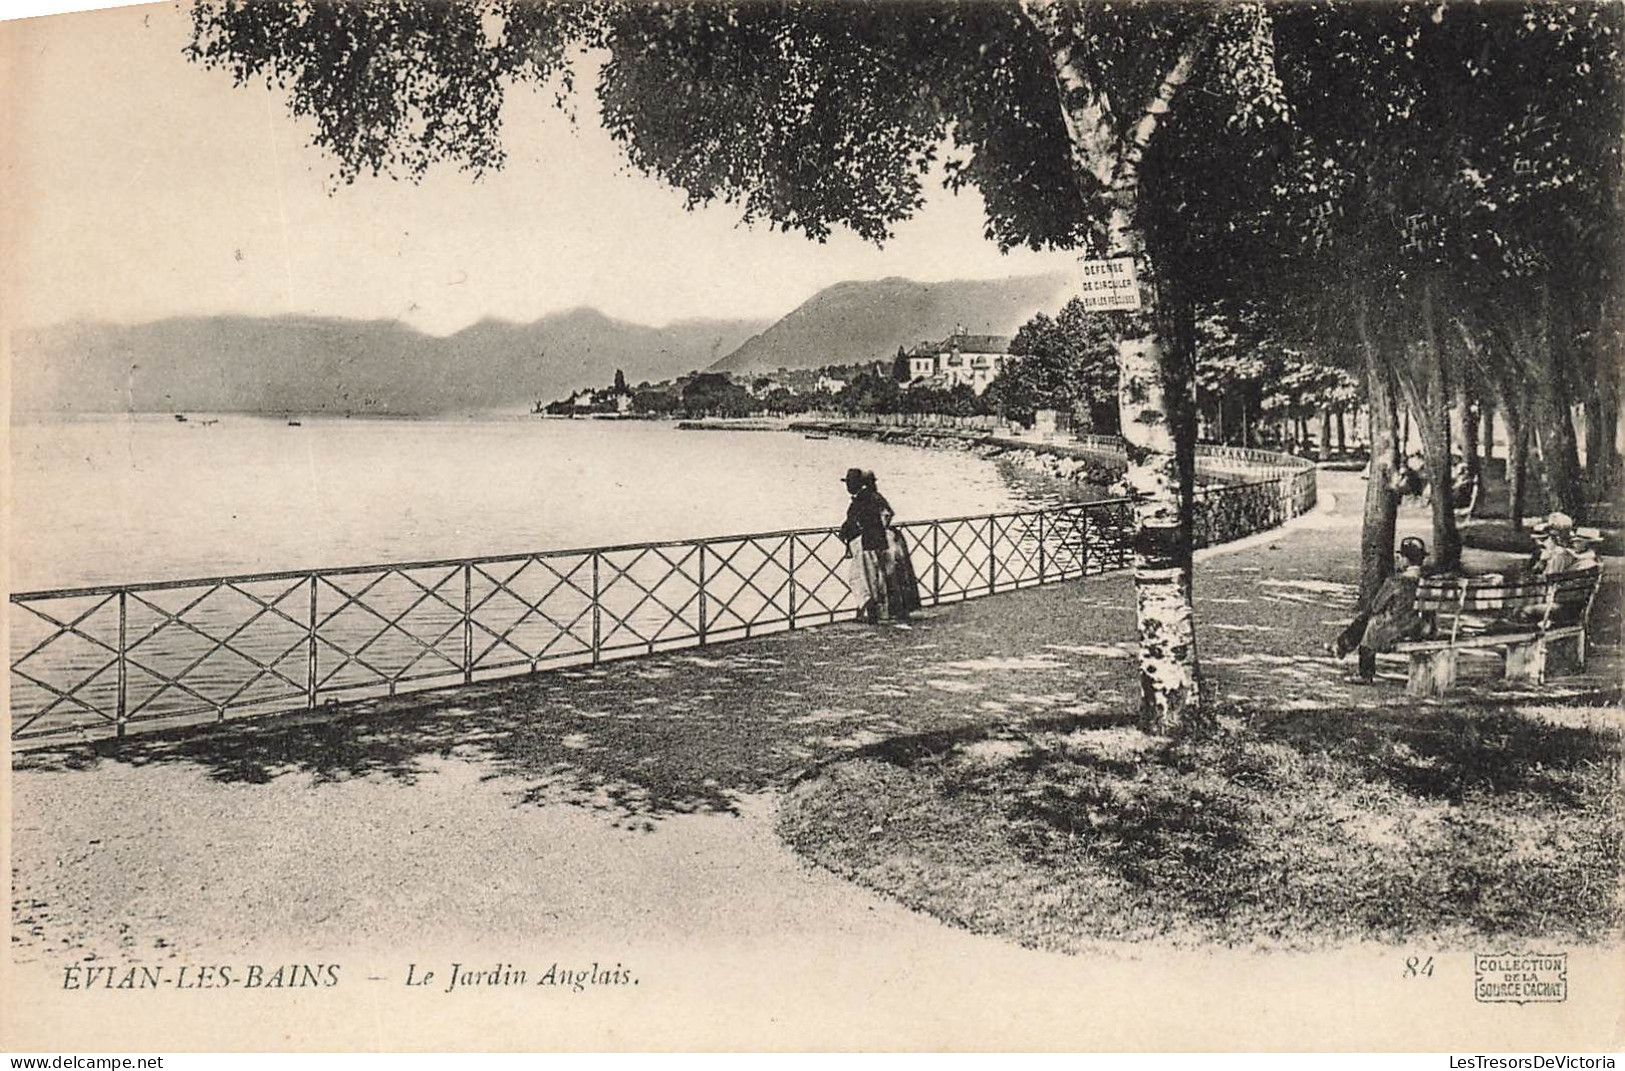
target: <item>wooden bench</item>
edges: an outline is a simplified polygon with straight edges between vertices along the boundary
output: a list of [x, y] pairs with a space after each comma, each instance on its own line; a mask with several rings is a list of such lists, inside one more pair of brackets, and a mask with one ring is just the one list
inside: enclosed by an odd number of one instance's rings
[[1586, 631], [1602, 572], [1594, 568], [1546, 577], [1440, 577], [1424, 579], [1418, 586], [1416, 608], [1429, 619], [1428, 638], [1401, 642], [1394, 650], [1409, 657], [1408, 693], [1421, 696], [1442, 696], [1456, 683], [1459, 651], [1468, 650], [1504, 651], [1504, 679], [1539, 684], [1546, 680], [1549, 651], [1553, 644], [1574, 640], [1578, 667], [1583, 667], [1586, 655]]

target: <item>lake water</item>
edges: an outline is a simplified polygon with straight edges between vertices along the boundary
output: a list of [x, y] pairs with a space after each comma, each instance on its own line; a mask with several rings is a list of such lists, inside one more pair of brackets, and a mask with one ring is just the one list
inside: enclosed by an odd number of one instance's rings
[[160, 414], [13, 424], [10, 578], [12, 591], [536, 551], [839, 524], [848, 500], [839, 478], [848, 466], [873, 469], [902, 520], [1008, 510], [1032, 503], [1032, 497], [1002, 477], [994, 464], [964, 455], [847, 439], [809, 440], [792, 433], [685, 431], [661, 422], [555, 421], [535, 417], [424, 421], [306, 419], [296, 428], [281, 420], [225, 414], [210, 426], [194, 413], [185, 424]]
[[[874, 469], [902, 522], [1002, 512], [1051, 503], [1056, 492], [967, 454], [848, 439], [810, 440], [794, 433], [682, 431], [667, 423], [507, 419], [412, 421], [281, 420], [193, 415], [186, 423], [159, 416], [22, 423], [12, 426], [11, 585], [21, 591], [160, 582], [161, 588], [31, 598], [10, 608], [13, 738], [110, 733], [131, 725], [210, 720], [641, 654], [840, 619], [856, 612], [843, 546], [826, 531], [845, 518], [844, 470]], [[933, 599], [958, 597], [1121, 565], [1125, 518], [1106, 506], [1057, 514], [910, 528], [911, 562], [928, 576]], [[173, 582], [301, 570], [323, 573], [220, 582]], [[787, 529], [826, 529], [793, 538], [727, 539]], [[501, 556], [475, 564], [366, 567]], [[656, 549], [635, 544], [699, 539]]]

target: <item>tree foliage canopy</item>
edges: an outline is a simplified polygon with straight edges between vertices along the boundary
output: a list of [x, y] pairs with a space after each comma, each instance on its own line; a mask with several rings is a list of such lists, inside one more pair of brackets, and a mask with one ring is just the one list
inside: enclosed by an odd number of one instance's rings
[[[315, 123], [314, 144], [334, 158], [342, 182], [364, 173], [418, 179], [436, 162], [478, 173], [502, 166], [501, 111], [511, 86], [548, 89], [566, 109], [582, 68], [601, 62], [595, 83], [605, 125], [637, 167], [685, 191], [691, 204], [732, 203], [744, 216], [822, 239], [838, 226], [879, 242], [921, 205], [923, 183], [940, 158], [951, 188], [976, 187], [987, 205], [987, 234], [1004, 246], [1077, 247], [1102, 227], [1106, 174], [1078, 174], [1060, 112], [1052, 59], [1026, 5], [919, 0], [854, 7], [817, 0], [743, 4], [402, 0], [196, 0], [192, 58], [227, 71], [240, 83], [258, 79], [287, 90], [292, 112]], [[1206, 93], [1160, 160], [1162, 175], [1185, 175], [1161, 208], [1182, 211], [1207, 203], [1192, 198], [1194, 179], [1229, 176], [1225, 168], [1249, 157], [1213, 134], [1212, 122], [1248, 130], [1285, 111], [1264, 7], [1132, 3], [1046, 6], [1082, 42], [1077, 61], [1103, 88], [1109, 126], [1126, 138], [1171, 57], [1196, 29], [1217, 24], [1217, 45], [1202, 72]], [[1214, 162], [1200, 175], [1185, 163], [1197, 149]]]
[[1089, 414], [1094, 428], [1105, 433], [1114, 430], [1118, 375], [1115, 346], [1110, 321], [1102, 315], [1086, 311], [1080, 299], [1070, 300], [1054, 318], [1041, 312], [1022, 326], [1012, 340], [1009, 352], [1019, 359], [1006, 363], [987, 391], [989, 399], [1007, 416], [1026, 422], [1037, 409], [1080, 410]]

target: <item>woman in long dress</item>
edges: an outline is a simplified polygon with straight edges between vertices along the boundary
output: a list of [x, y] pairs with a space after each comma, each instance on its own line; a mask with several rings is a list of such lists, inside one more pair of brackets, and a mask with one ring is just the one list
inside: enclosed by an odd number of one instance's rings
[[902, 622], [922, 607], [917, 577], [913, 568], [908, 545], [902, 531], [894, 526], [895, 512], [878, 490], [877, 481], [873, 472], [864, 472], [865, 485], [880, 496], [886, 528], [886, 546], [882, 560], [888, 609], [894, 622]]
[[852, 468], [847, 471], [843, 481], [851, 497], [845, 522], [838, 533], [846, 548], [846, 557], [852, 561], [850, 581], [852, 590], [860, 605], [859, 617], [871, 623], [891, 619], [891, 605], [887, 596], [886, 567], [888, 540], [887, 530], [892, 517], [890, 505], [878, 491], [871, 476], [868, 480], [863, 470]]

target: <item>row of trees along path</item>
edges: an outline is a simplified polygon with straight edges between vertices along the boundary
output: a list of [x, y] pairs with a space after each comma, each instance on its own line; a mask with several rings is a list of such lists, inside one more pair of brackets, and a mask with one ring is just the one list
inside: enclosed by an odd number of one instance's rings
[[[1202, 716], [1190, 588], [1197, 309], [1232, 302], [1270, 319], [1277, 331], [1348, 341], [1366, 370], [1376, 456], [1363, 549], [1368, 593], [1390, 566], [1395, 510], [1393, 412], [1402, 394], [1419, 416], [1434, 487], [1448, 487], [1450, 401], [1465, 392], [1498, 393], [1521, 451], [1535, 437], [1561, 500], [1584, 514], [1570, 403], [1578, 396], [1601, 417], [1587, 428], [1612, 429], [1619, 399], [1614, 376], [1618, 251], [1619, 5], [1432, 3], [1376, 6], [1352, 0], [1278, 4], [1087, 3], [1023, 0], [968, 4], [926, 0], [855, 8], [810, 0], [766, 4], [472, 0], [425, 4], [199, 0], [191, 59], [282, 88], [344, 183], [365, 172], [415, 178], [442, 162], [476, 174], [503, 165], [499, 110], [510, 86], [541, 89], [569, 109], [583, 70], [594, 74], [602, 121], [636, 167], [687, 191], [690, 207], [717, 201], [817, 241], [841, 226], [879, 244], [922, 204], [922, 182], [940, 164], [951, 188], [978, 188], [997, 241], [1134, 259], [1141, 308], [1110, 314], [1117, 349], [1119, 414], [1136, 508], [1134, 560], [1144, 722], [1156, 732]], [[1446, 496], [1437, 494], [1436, 540], [1447, 563], [1460, 551]], [[1610, 440], [1588, 455], [1614, 464]]]

